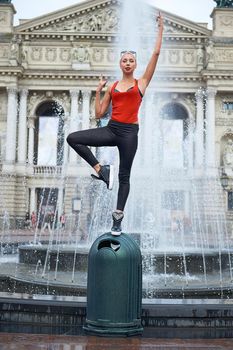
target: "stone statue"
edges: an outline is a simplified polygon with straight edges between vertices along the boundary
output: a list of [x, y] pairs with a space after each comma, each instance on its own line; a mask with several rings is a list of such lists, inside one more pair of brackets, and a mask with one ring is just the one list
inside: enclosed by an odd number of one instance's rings
[[205, 66], [207, 68], [213, 68], [214, 60], [214, 45], [212, 40], [209, 40], [208, 44], [205, 49], [206, 49]]
[[220, 8], [228, 8], [233, 7], [233, 0], [213, 0], [217, 3], [217, 7]]
[[233, 141], [232, 139], [228, 139], [225, 145], [223, 152], [223, 163], [225, 167], [232, 167], [233, 165]]

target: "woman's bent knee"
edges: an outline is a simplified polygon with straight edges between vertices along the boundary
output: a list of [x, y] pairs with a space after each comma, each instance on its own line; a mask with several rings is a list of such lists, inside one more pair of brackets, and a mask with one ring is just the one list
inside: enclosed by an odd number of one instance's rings
[[74, 141], [76, 144], [75, 140], [76, 142], [75, 138], [76, 139], [74, 136], [75, 133], [72, 133], [68, 135], [66, 139], [67, 142], [70, 146], [74, 144]]

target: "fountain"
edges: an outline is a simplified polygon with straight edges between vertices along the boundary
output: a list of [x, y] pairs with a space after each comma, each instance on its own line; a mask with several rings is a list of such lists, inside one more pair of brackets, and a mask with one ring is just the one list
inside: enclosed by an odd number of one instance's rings
[[[188, 104], [171, 94], [159, 92], [159, 79], [164, 74], [161, 69], [156, 75], [147, 92], [140, 113], [140, 132], [139, 147], [132, 172], [131, 191], [126, 210], [123, 232], [131, 234], [140, 245], [143, 256], [143, 297], [148, 298], [164, 297], [169, 298], [232, 297], [232, 242], [226, 224], [223, 195], [217, 169], [199, 168], [194, 167], [193, 146], [195, 138], [194, 117], [189, 105], [196, 106], [195, 96], [188, 94]], [[86, 274], [88, 250], [94, 239], [104, 232], [108, 232], [111, 224], [111, 213], [116, 198], [117, 184], [111, 193], [106, 191], [104, 184], [93, 182], [83, 187], [82, 199], [91, 198], [91, 212], [88, 239], [80, 242], [79, 232], [84, 224], [82, 214], [77, 222], [76, 233], [68, 239], [63, 237], [64, 232], [62, 228], [53, 226], [48, 238], [45, 243], [36, 227], [34, 242], [19, 246], [19, 260], [13, 255], [7, 259], [1, 242], [1, 290], [19, 292], [65, 295], [86, 295]], [[135, 0], [127, 0], [124, 4], [119, 50], [123, 48], [134, 49], [138, 52], [138, 76], [142, 70], [154, 45], [155, 31], [155, 15], [149, 13], [147, 8], [140, 0], [135, 7]], [[2, 237], [4, 236], [7, 225], [7, 213], [4, 214]], [[66, 164], [64, 164], [60, 181], [64, 181]], [[117, 163], [114, 149], [110, 157]], [[105, 158], [109, 156], [102, 152], [101, 156]], [[200, 93], [207, 93], [200, 87]], [[43, 194], [41, 195], [41, 207], [43, 202]]]

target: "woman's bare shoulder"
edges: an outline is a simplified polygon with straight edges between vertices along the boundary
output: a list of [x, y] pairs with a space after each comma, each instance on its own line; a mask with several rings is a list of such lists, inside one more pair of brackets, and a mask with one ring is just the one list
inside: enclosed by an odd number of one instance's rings
[[107, 91], [108, 90], [110, 93], [112, 89], [115, 83], [115, 82], [112, 81], [108, 83]]

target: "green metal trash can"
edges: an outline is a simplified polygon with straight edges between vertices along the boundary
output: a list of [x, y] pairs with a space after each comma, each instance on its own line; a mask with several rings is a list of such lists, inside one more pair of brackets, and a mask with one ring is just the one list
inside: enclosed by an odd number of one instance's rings
[[122, 234], [118, 237], [114, 237], [109, 232], [97, 238], [90, 250], [88, 258], [88, 273], [87, 296], [87, 315], [84, 330], [90, 334], [106, 336], [129, 336], [142, 334], [143, 330], [141, 323], [142, 278], [142, 261], [140, 249], [137, 243], [128, 235]]

